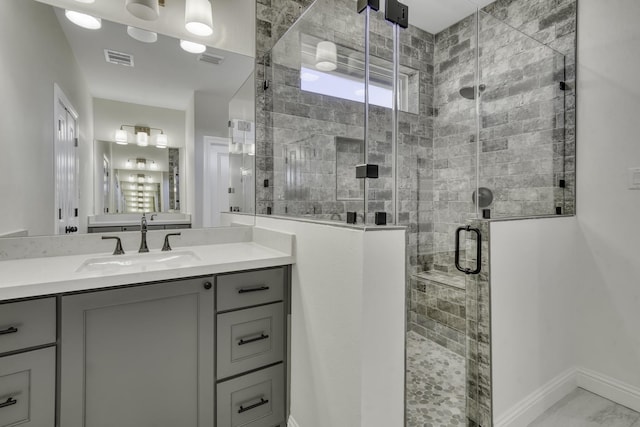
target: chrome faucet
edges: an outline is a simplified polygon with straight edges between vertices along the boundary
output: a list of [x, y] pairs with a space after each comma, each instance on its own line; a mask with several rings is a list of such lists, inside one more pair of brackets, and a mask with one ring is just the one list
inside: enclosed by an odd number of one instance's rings
[[141, 220], [141, 242], [139, 250], [139, 253], [144, 253], [149, 252], [146, 239], [147, 229], [147, 222], [145, 213], [143, 211], [143, 214]]

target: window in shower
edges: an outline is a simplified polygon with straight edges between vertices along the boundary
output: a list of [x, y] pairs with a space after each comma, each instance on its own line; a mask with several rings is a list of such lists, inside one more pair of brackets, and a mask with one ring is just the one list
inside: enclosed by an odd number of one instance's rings
[[[365, 102], [364, 70], [365, 66], [363, 53], [331, 42], [331, 48], [335, 47], [335, 58], [331, 59], [329, 68], [336, 68], [331, 70], [321, 70], [317, 64], [317, 51], [320, 43], [327, 42], [308, 35], [302, 35], [301, 48], [300, 88], [304, 91], [362, 103]], [[379, 58], [371, 58], [371, 78], [369, 88], [369, 98], [370, 104], [391, 109], [393, 105], [393, 99], [392, 62]], [[399, 78], [399, 106], [401, 111], [418, 114], [418, 91], [419, 71], [402, 66]]]

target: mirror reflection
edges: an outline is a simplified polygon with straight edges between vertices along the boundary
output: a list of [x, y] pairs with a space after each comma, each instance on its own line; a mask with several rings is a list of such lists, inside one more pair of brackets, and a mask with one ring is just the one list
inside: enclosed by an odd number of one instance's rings
[[[184, 1], [160, 2], [157, 20], [148, 21], [134, 15], [125, 9], [125, 1], [82, 3], [71, 0], [4, 0], [0, 6], [0, 56], [11, 59], [0, 68], [5, 104], [0, 120], [4, 156], [0, 161], [0, 193], [7, 202], [0, 205], [0, 237], [11, 237], [126, 230], [139, 225], [142, 212], [153, 214], [154, 225], [163, 228], [220, 226], [220, 211], [253, 212], [252, 184], [256, 134], [234, 143], [231, 122], [254, 129], [253, 70], [255, 3], [250, 0], [218, 0], [211, 35], [194, 35], [185, 28]], [[211, 143], [215, 146], [217, 167], [211, 167]], [[242, 97], [240, 113], [231, 106]], [[240, 162], [230, 162], [233, 155], [239, 156]], [[249, 90], [239, 90], [249, 81]]]

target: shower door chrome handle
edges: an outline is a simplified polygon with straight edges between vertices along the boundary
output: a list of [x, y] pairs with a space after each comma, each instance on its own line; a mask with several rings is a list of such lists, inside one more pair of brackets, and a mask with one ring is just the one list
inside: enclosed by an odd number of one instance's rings
[[[481, 270], [482, 240], [481, 232], [478, 228], [474, 228], [469, 225], [457, 228], [456, 232], [455, 241], [455, 265], [458, 270], [468, 275], [475, 274], [479, 274]], [[476, 265], [476, 269], [472, 270], [469, 268], [465, 268], [460, 265], [460, 233], [463, 231], [476, 233], [477, 237], [477, 248]]]

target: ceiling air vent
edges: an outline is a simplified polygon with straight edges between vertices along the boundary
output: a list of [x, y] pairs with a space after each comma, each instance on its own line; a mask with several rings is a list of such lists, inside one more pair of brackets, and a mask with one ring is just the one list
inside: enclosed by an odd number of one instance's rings
[[134, 60], [132, 55], [107, 49], [105, 49], [104, 52], [106, 61], [109, 63], [130, 67], [134, 67]]
[[209, 63], [215, 65], [219, 65], [224, 61], [224, 57], [208, 53], [204, 53], [200, 55], [199, 54], [198, 59], [199, 61]]

